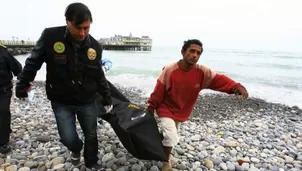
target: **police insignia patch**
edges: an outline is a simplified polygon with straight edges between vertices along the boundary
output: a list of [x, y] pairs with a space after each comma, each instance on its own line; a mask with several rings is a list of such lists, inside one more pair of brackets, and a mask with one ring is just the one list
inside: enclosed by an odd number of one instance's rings
[[65, 50], [65, 45], [61, 42], [56, 42], [53, 47], [55, 52], [59, 53], [63, 53]]
[[93, 48], [89, 48], [87, 52], [88, 59], [91, 60], [95, 60], [96, 56], [97, 56], [96, 52]]

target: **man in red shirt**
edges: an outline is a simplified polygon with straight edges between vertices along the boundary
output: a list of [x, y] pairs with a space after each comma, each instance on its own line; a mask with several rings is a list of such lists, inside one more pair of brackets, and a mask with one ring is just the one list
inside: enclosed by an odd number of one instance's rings
[[226, 76], [215, 72], [203, 65], [197, 64], [198, 61], [203, 51], [202, 43], [198, 39], [193, 39], [184, 42], [181, 52], [183, 56], [183, 59], [167, 65], [163, 68], [162, 72], [157, 81], [155, 88], [148, 101], [148, 110], [153, 113], [155, 109], [161, 123], [164, 138], [162, 142], [165, 148], [166, 156], [169, 162], [163, 162], [163, 171], [172, 171], [172, 168], [170, 160], [171, 149], [178, 143], [178, 136], [177, 132], [180, 126], [180, 124], [188, 119], [192, 111], [198, 97], [199, 93], [202, 89], [210, 89], [231, 94], [241, 95], [244, 99], [248, 97], [248, 93], [245, 88], [245, 87]]

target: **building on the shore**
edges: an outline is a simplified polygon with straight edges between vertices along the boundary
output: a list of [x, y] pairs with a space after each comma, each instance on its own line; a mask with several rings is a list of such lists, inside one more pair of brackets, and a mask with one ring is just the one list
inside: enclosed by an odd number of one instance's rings
[[116, 35], [113, 37], [107, 38], [103, 38], [99, 39], [99, 43], [102, 45], [104, 50], [120, 50], [139, 51], [151, 51], [152, 47], [152, 39], [147, 36], [137, 37], [133, 37], [131, 33], [130, 34], [129, 36]]

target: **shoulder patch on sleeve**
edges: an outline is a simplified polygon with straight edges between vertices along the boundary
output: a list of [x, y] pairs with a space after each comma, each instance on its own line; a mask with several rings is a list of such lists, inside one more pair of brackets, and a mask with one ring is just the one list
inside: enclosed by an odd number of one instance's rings
[[202, 65], [197, 65], [197, 69], [198, 68], [202, 71], [204, 76], [203, 79], [202, 86], [200, 87], [204, 88], [209, 87], [212, 82], [212, 81], [216, 75], [216, 72], [212, 71], [211, 69], [206, 66]]
[[173, 62], [175, 63], [171, 63], [163, 67], [163, 70], [167, 70], [167, 71], [171, 72], [176, 69], [178, 68], [178, 66], [177, 62]]
[[6, 46], [4, 46], [4, 45], [0, 43], [0, 47], [5, 48], [6, 50]]
[[158, 79], [162, 84], [166, 85], [167, 90], [168, 89], [170, 85], [169, 78], [170, 80], [170, 75], [173, 71], [177, 69], [178, 67], [177, 63], [170, 63], [172, 64], [165, 65], [162, 69], [162, 71]]

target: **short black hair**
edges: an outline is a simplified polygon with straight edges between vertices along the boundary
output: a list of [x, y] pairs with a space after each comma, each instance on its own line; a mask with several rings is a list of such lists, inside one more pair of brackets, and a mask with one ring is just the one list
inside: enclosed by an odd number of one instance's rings
[[182, 51], [184, 51], [184, 52], [188, 49], [190, 45], [195, 44], [200, 46], [201, 48], [202, 46], [202, 44], [200, 40], [196, 39], [190, 39], [186, 41], [185, 40], [183, 46], [182, 47]]
[[92, 15], [90, 10], [89, 9], [86, 5], [82, 3], [76, 2], [77, 3], [72, 3], [67, 6], [65, 12], [65, 16], [67, 21], [74, 22], [75, 25], [78, 25], [88, 20], [93, 21], [92, 19]]

